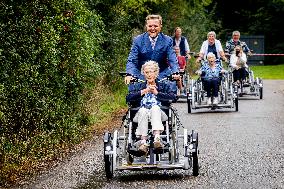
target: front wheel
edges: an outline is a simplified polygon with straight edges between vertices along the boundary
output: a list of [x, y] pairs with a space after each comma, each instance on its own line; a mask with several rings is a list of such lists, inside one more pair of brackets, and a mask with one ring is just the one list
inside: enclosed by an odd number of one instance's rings
[[191, 100], [189, 99], [187, 99], [188, 110], [188, 114], [189, 113], [193, 112], [191, 110]]
[[113, 155], [110, 153], [113, 149], [111, 138], [111, 134], [109, 133], [105, 133], [104, 140], [104, 154], [105, 170], [106, 176], [109, 180], [110, 179], [113, 177]]
[[192, 166], [193, 176], [198, 176], [199, 174], [199, 170], [198, 155], [198, 133], [193, 130], [192, 131], [192, 141], [191, 141], [193, 145], [193, 147], [195, 150], [196, 151], [192, 152]]

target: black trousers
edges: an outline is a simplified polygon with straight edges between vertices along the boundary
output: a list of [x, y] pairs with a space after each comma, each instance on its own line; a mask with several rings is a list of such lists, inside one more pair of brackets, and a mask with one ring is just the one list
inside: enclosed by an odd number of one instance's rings
[[245, 80], [247, 75], [246, 68], [244, 67], [242, 68], [237, 69], [239, 70], [234, 70], [233, 72], [234, 82], [238, 81], [236, 80], [242, 81], [240, 80]]

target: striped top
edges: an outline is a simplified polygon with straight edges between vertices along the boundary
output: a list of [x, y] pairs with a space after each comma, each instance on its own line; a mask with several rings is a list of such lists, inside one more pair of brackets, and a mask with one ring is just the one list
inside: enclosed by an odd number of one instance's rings
[[216, 66], [212, 68], [210, 67], [208, 62], [204, 62], [200, 69], [200, 70], [202, 73], [204, 79], [208, 79], [209, 80], [215, 78], [219, 78], [219, 74], [221, 73], [222, 67], [220, 64], [216, 63], [215, 65]]

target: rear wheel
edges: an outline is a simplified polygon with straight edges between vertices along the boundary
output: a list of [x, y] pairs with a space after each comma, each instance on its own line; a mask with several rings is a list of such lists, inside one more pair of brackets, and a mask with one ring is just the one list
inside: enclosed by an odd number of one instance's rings
[[234, 101], [235, 103], [235, 111], [237, 112], [239, 110], [238, 105], [238, 97], [236, 97]]
[[259, 88], [260, 98], [261, 99], [263, 99], [263, 88]]

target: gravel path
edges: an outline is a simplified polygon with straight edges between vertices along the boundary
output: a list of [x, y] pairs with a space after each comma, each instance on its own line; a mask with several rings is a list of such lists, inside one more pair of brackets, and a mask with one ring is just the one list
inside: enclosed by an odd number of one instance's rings
[[214, 111], [203, 109], [198, 110], [191, 114], [187, 114], [187, 104], [182, 102], [174, 104], [177, 108], [182, 122], [187, 128], [196, 130], [199, 134], [199, 146], [200, 175], [196, 177], [191, 176], [191, 171], [176, 170], [172, 171], [146, 172], [130, 172], [116, 173], [115, 178], [109, 181], [105, 179], [104, 170], [102, 136], [95, 137], [93, 141], [87, 143], [83, 149], [47, 172], [42, 173], [37, 178], [22, 184], [19, 188], [46, 188], [50, 189], [73, 188], [83, 189], [92, 188], [116, 189], [133, 188], [159, 188], [163, 189], [186, 188], [228, 188], [232, 189], [249, 188], [284, 188], [284, 80], [264, 80], [264, 100], [255, 100], [253, 96], [239, 101], [239, 113], [229, 109], [225, 109]]

